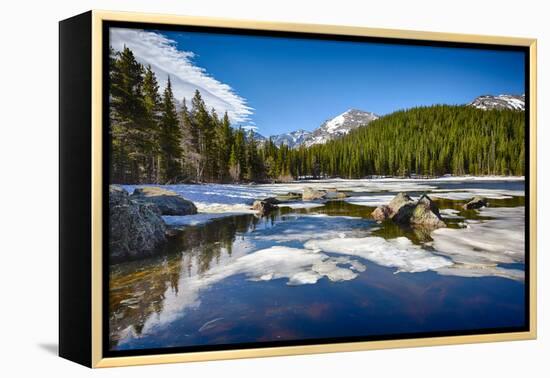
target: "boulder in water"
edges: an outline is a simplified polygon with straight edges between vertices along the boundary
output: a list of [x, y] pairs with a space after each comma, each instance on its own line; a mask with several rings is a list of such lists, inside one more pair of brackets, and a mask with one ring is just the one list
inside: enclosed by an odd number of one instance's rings
[[143, 203], [153, 203], [158, 207], [162, 215], [180, 215], [178, 216], [197, 214], [197, 207], [190, 201], [185, 199], [177, 193], [173, 191], [158, 187], [142, 187], [140, 188], [136, 188], [131, 196], [131, 199]]
[[162, 220], [160, 211], [157, 206], [151, 203], [144, 203], [132, 200], [127, 191], [118, 186], [112, 185], [109, 188], [109, 227], [110, 231], [109, 240], [109, 254], [112, 259], [117, 260], [128, 258], [142, 257], [149, 255], [166, 240], [166, 227], [164, 221]]
[[414, 201], [407, 193], [398, 193], [388, 205], [383, 205], [376, 208], [371, 214], [374, 219], [378, 221], [384, 221], [390, 219], [396, 223], [406, 225], [422, 226], [431, 228], [446, 227], [442, 219], [436, 204], [426, 195], [421, 196], [420, 200]]
[[252, 208], [253, 210], [257, 211], [259, 215], [266, 215], [272, 211], [273, 210], [278, 208], [277, 204], [281, 202], [275, 198], [271, 197], [263, 200], [258, 200], [254, 201]]
[[463, 208], [466, 210], [477, 209], [488, 206], [488, 202], [484, 197], [478, 196], [473, 197], [470, 201], [463, 205]]
[[438, 209], [434, 202], [426, 195], [422, 195], [416, 204], [409, 220], [409, 223], [413, 225], [419, 225], [427, 227], [434, 228], [446, 227], [446, 225], [443, 221]]
[[326, 192], [314, 189], [310, 187], [305, 187], [303, 191], [302, 198], [302, 199], [306, 201], [313, 200], [317, 200], [325, 198]]

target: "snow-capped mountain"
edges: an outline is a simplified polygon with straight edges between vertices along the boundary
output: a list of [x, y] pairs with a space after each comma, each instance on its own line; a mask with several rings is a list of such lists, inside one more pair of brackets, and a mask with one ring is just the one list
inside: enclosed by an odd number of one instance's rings
[[326, 121], [318, 128], [311, 132], [301, 129], [287, 133], [280, 134], [271, 136], [271, 138], [276, 145], [279, 146], [284, 144], [292, 148], [298, 147], [304, 145], [307, 147], [317, 144], [322, 144], [340, 136], [347, 134], [351, 130], [360, 126], [366, 125], [373, 120], [380, 118], [376, 114], [355, 109], [350, 109], [345, 112], [333, 118]]
[[252, 131], [248, 131], [246, 135], [249, 136], [251, 132], [252, 133], [254, 140], [259, 143], [262, 144], [267, 141], [267, 138], [261, 134], [253, 130]]
[[476, 98], [470, 103], [467, 105], [475, 107], [479, 109], [487, 110], [494, 109], [507, 109], [525, 111], [525, 95], [514, 95], [502, 94], [497, 96], [491, 95], [483, 95]]
[[292, 148], [296, 147], [304, 143], [310, 137], [312, 133], [302, 129], [301, 129], [287, 133], [280, 134], [271, 136], [272, 141], [275, 145], [280, 146], [284, 144]]
[[325, 143], [335, 138], [346, 134], [353, 129], [367, 124], [379, 118], [379, 116], [371, 112], [367, 112], [355, 109], [350, 109], [345, 112], [333, 118], [326, 121], [318, 128], [314, 130], [311, 134], [303, 143], [308, 147], [312, 145]]

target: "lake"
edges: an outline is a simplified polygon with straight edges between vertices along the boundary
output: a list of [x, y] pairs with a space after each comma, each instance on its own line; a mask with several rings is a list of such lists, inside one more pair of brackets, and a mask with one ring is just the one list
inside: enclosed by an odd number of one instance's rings
[[[166, 185], [197, 205], [200, 214], [182, 217], [164, 217], [166, 223], [181, 230], [152, 258], [111, 265], [109, 276], [109, 342], [111, 350], [238, 344], [259, 342], [328, 339], [342, 337], [390, 337], [394, 335], [521, 327], [525, 325], [525, 191], [523, 178], [449, 178], [414, 180], [387, 179], [359, 180], [326, 180], [263, 185]], [[369, 216], [376, 206], [388, 203], [396, 193], [403, 191], [415, 198], [426, 192], [438, 205], [447, 227], [433, 231], [420, 228], [401, 227], [389, 222], [377, 223]], [[267, 217], [259, 217], [248, 209], [253, 200], [290, 192], [300, 192], [307, 186], [320, 189], [337, 188], [350, 196], [343, 200], [323, 202], [294, 202], [281, 207]], [[488, 198], [489, 206], [478, 210], [463, 210], [461, 206], [476, 194]], [[135, 186], [124, 186], [131, 192]]]

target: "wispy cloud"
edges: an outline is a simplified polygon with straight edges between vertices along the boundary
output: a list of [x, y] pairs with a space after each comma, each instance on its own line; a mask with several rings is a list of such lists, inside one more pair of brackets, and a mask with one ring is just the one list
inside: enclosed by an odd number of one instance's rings
[[165, 87], [168, 75], [170, 76], [175, 96], [180, 101], [185, 97], [189, 102], [197, 88], [200, 92], [208, 107], [213, 107], [220, 115], [227, 111], [230, 120], [234, 123], [250, 123], [250, 117], [254, 110], [247, 105], [246, 100], [237, 94], [233, 88], [209, 75], [205, 69], [195, 65], [193, 61], [195, 54], [190, 51], [178, 50], [174, 41], [161, 34], [142, 30], [122, 28], [110, 28], [110, 43], [115, 50], [122, 50], [125, 45], [131, 49], [140, 63], [151, 66], [157, 77], [161, 88]]

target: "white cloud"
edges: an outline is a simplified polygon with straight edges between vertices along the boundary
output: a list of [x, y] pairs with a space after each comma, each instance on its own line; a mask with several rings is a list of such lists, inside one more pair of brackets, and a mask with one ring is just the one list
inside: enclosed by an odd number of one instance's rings
[[135, 29], [119, 28], [110, 28], [110, 43], [115, 50], [121, 51], [125, 45], [131, 49], [140, 63], [151, 66], [157, 77], [161, 90], [165, 87], [168, 75], [171, 79], [174, 93], [177, 100], [181, 101], [185, 97], [189, 102], [197, 88], [200, 92], [208, 107], [215, 108], [220, 115], [227, 111], [229, 117], [232, 123], [250, 123], [250, 117], [254, 110], [247, 105], [246, 100], [238, 95], [233, 88], [209, 75], [204, 68], [196, 66], [193, 61], [195, 54], [190, 51], [183, 51], [177, 49], [174, 41], [158, 33]]

